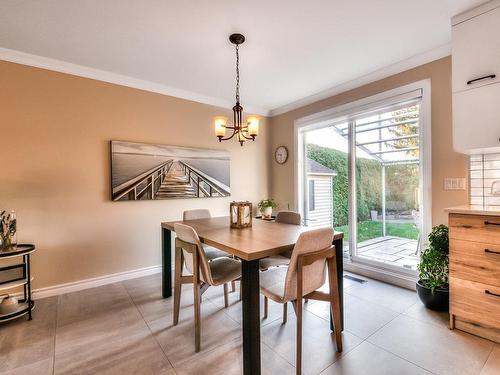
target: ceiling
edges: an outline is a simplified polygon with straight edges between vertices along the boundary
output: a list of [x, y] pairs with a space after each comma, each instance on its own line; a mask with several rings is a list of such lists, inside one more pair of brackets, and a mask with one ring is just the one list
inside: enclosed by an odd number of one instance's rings
[[243, 107], [262, 113], [276, 112], [284, 106], [420, 54], [448, 45], [450, 41], [450, 17], [484, 2], [480, 0], [287, 0], [214, 0], [208, 1], [138, 0], [1, 0], [0, 5], [0, 47], [4, 53], [13, 50], [92, 68], [152, 83], [175, 95], [176, 91], [195, 100], [229, 105], [234, 99], [234, 49], [227, 39], [232, 32], [241, 32], [248, 38], [241, 48], [241, 96]]

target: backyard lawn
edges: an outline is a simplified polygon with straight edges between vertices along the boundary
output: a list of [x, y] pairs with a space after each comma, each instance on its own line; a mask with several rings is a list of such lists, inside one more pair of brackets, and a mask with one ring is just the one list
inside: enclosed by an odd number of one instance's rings
[[[386, 225], [386, 235], [389, 236], [412, 239], [416, 240], [418, 237], [418, 231], [416, 227], [413, 223], [388, 223]], [[357, 241], [360, 242], [374, 238], [381, 237], [382, 235], [382, 221], [364, 221], [358, 223], [358, 237]], [[348, 225], [335, 227], [335, 230], [344, 232], [345, 240], [349, 240], [349, 234]]]

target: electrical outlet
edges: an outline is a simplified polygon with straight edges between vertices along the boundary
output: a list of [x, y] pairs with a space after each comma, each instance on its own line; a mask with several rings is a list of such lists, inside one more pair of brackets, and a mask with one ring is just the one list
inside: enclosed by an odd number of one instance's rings
[[453, 191], [462, 190], [466, 190], [466, 179], [464, 178], [445, 178], [444, 181], [444, 190]]

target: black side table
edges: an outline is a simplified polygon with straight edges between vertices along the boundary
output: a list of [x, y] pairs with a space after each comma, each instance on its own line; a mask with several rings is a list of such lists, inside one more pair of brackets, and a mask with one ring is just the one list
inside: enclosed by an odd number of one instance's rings
[[11, 320], [27, 314], [28, 320], [32, 320], [32, 311], [35, 304], [32, 298], [32, 292], [31, 283], [33, 279], [31, 275], [30, 255], [36, 250], [34, 244], [19, 244], [4, 250], [0, 250], [0, 261], [5, 259], [18, 257], [22, 258], [22, 262], [20, 263], [3, 267], [0, 267], [0, 295], [4, 294], [5, 291], [23, 286], [23, 299], [19, 300], [18, 308], [14, 311], [6, 314], [0, 314], [0, 322]]

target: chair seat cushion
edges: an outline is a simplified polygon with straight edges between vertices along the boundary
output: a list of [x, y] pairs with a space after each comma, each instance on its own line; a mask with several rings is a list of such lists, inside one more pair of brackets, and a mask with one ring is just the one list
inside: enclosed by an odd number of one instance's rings
[[274, 301], [279, 303], [283, 303], [284, 299], [285, 281], [288, 267], [274, 267], [260, 273], [260, 283], [261, 293], [270, 299]]
[[262, 270], [266, 270], [272, 267], [286, 266], [290, 263], [290, 259], [284, 256], [280, 255], [275, 255], [260, 260], [259, 265], [260, 263], [260, 269]]
[[223, 251], [207, 245], [203, 244], [203, 248], [207, 258], [210, 261], [217, 258], [224, 257], [228, 257], [231, 255]]
[[221, 257], [213, 260], [209, 263], [209, 265], [214, 283], [216, 285], [220, 285], [237, 279], [241, 277], [241, 262], [238, 260], [226, 257]]

